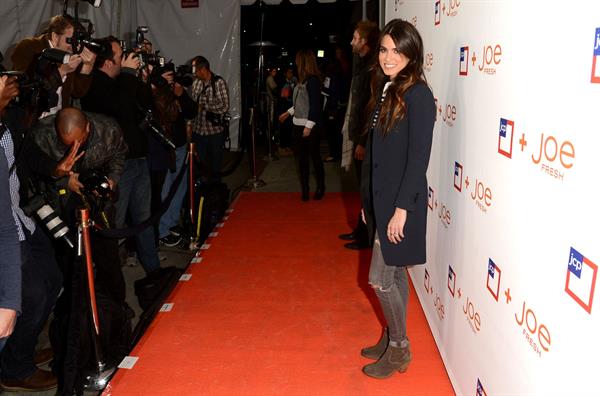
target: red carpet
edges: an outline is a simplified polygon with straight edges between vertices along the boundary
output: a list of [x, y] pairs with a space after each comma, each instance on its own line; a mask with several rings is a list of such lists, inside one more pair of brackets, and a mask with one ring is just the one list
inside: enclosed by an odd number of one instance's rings
[[120, 369], [104, 394], [111, 395], [449, 395], [454, 393], [415, 293], [411, 290], [408, 318], [408, 333], [414, 360], [405, 374], [397, 374], [386, 380], [371, 379], [362, 374], [361, 367], [370, 362], [360, 356], [360, 349], [377, 341], [381, 327], [371, 303], [375, 296], [366, 284], [370, 251], [356, 252], [344, 248], [337, 235], [349, 230], [348, 222], [357, 214], [359, 202], [356, 194], [327, 193], [323, 201], [300, 202], [299, 193], [243, 193], [233, 207], [233, 212], [215, 237], [209, 240], [210, 248], [201, 252], [202, 262], [190, 265], [191, 280], [179, 283], [167, 302], [174, 303], [172, 311], [160, 313], [131, 355], [140, 357], [133, 369]]

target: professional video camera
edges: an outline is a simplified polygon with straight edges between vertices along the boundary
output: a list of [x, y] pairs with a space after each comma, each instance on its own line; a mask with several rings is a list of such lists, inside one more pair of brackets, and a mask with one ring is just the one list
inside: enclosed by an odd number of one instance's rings
[[6, 75], [16, 77], [19, 88], [19, 95], [13, 100], [12, 104], [17, 105], [24, 108], [31, 109], [36, 116], [53, 107], [58, 103], [58, 96], [55, 91], [62, 85], [62, 80], [58, 71], [58, 65], [68, 63], [70, 58], [70, 54], [55, 48], [48, 48], [43, 50], [41, 54], [30, 66], [27, 72], [15, 71], [6, 71], [0, 64], [0, 75]]

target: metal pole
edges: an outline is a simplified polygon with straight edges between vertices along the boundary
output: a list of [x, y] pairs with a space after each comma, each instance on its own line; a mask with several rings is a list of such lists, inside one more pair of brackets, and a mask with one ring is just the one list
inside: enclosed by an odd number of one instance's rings
[[[91, 223], [89, 217], [89, 210], [86, 208], [80, 209], [81, 228], [87, 275], [87, 282], [90, 301], [90, 306], [95, 334], [94, 340], [97, 342], [100, 334], [99, 322], [96, 299], [95, 290], [92, 256], [91, 243], [89, 229]], [[96, 356], [99, 363], [103, 361], [103, 357], [98, 342], [94, 343], [96, 351]]]
[[362, 20], [367, 20], [367, 0], [362, 0]]
[[195, 220], [195, 188], [193, 166], [193, 160], [195, 145], [193, 142], [188, 142], [188, 157], [189, 175], [188, 182], [189, 198], [190, 214], [190, 218], [192, 226], [192, 230]]
[[254, 106], [250, 110], [250, 127], [251, 131], [252, 165], [252, 172], [253, 176], [246, 182], [246, 188], [253, 189], [267, 185], [263, 180], [257, 178], [256, 161], [255, 133], [255, 119], [256, 115]]
[[[79, 210], [80, 220], [79, 233], [78, 240], [80, 244], [78, 251], [79, 256], [84, 255], [86, 264], [87, 282], [93, 327], [92, 337], [96, 359], [97, 366], [95, 371], [87, 375], [84, 387], [89, 390], [98, 391], [104, 389], [115, 370], [115, 367], [107, 367], [102, 352], [100, 341], [100, 328], [95, 289], [94, 274], [90, 233], [89, 229], [93, 224], [89, 216], [89, 209], [83, 208]], [[81, 242], [83, 245], [83, 252], [81, 249]]]

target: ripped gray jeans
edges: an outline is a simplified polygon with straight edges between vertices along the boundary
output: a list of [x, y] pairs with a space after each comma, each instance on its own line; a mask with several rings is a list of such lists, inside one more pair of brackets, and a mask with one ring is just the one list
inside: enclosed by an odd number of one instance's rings
[[408, 299], [408, 293], [409, 289], [407, 272], [405, 267], [389, 266], [385, 264], [378, 235], [376, 233], [373, 247], [372, 256], [369, 273], [369, 283], [376, 293], [386, 320], [389, 332], [389, 339], [400, 347], [408, 347], [408, 339], [406, 335], [406, 314]]

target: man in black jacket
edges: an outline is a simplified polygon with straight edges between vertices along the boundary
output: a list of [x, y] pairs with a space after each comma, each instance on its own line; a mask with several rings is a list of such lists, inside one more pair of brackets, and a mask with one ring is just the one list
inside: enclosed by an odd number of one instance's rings
[[[362, 163], [365, 156], [365, 149], [368, 135], [364, 133], [366, 119], [365, 109], [370, 98], [370, 69], [377, 46], [379, 35], [379, 29], [376, 23], [364, 20], [357, 23], [351, 44], [354, 55], [353, 64], [353, 74], [351, 86], [351, 93], [348, 110], [348, 134], [353, 144], [353, 163], [359, 184], [360, 183]], [[367, 248], [371, 245], [365, 224], [361, 220], [359, 214], [356, 226], [352, 232], [340, 235], [340, 239], [351, 241], [344, 246], [350, 249], [362, 249]]]
[[[92, 84], [87, 94], [81, 101], [84, 110], [103, 114], [115, 118], [122, 130], [125, 141], [129, 149], [123, 173], [117, 190], [118, 194], [115, 223], [117, 228], [124, 227], [126, 214], [128, 213], [133, 227], [150, 218], [151, 213], [151, 185], [147, 161], [148, 143], [146, 133], [141, 127], [144, 115], [139, 108], [150, 109], [152, 105], [152, 96], [150, 86], [138, 79], [136, 75], [140, 62], [136, 54], [131, 53], [124, 57], [118, 40], [112, 36], [105, 39], [112, 48], [112, 57], [106, 58], [97, 56]], [[138, 256], [145, 271], [149, 273], [160, 268], [160, 263], [154, 240], [154, 233], [152, 227], [146, 227], [135, 236]]]
[[[75, 211], [82, 203], [81, 199], [83, 186], [78, 176], [91, 170], [99, 171], [108, 177], [110, 186], [113, 191], [118, 184], [126, 161], [127, 148], [118, 124], [111, 118], [100, 114], [84, 113], [75, 108], [64, 108], [56, 114], [40, 120], [33, 129], [31, 134], [36, 145], [53, 160], [61, 159], [74, 146], [82, 148], [81, 158], [74, 166], [70, 175], [51, 181], [52, 186], [49, 190], [55, 191], [54, 200], [57, 208], [65, 208], [62, 212], [63, 218], [71, 227], [75, 227]], [[125, 302], [125, 283], [119, 262], [117, 239], [97, 238], [93, 232], [92, 248], [96, 265], [96, 283], [107, 290], [120, 303]]]

